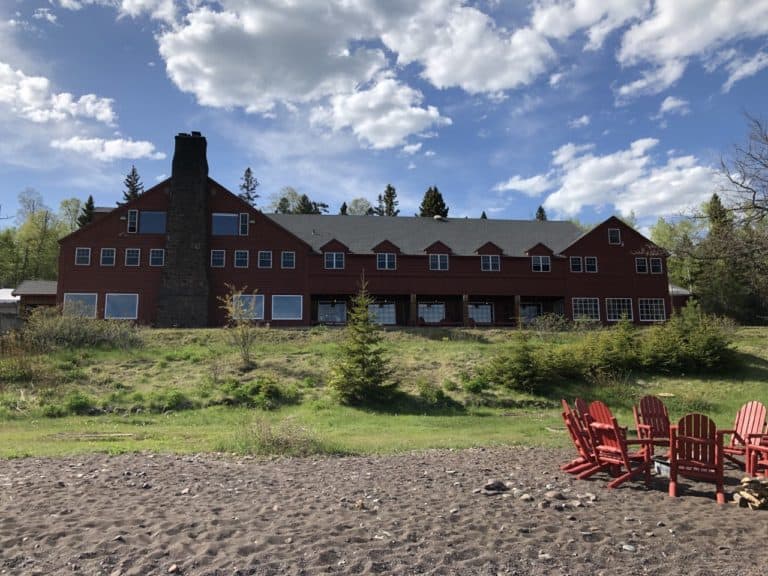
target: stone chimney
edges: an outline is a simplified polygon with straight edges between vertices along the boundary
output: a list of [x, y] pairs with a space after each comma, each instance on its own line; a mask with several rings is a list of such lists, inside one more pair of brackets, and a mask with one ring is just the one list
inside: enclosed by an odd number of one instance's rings
[[208, 203], [208, 167], [206, 155], [207, 140], [197, 131], [190, 134], [181, 133], [176, 136], [167, 217], [166, 259], [159, 292], [156, 325], [162, 327], [204, 327], [208, 325], [209, 296], [208, 263], [208, 228], [209, 224]]

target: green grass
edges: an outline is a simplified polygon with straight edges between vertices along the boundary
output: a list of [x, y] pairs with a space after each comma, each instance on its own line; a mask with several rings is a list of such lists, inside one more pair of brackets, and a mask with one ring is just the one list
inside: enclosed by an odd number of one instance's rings
[[[316, 328], [308, 330], [261, 329], [254, 353], [255, 368], [244, 370], [240, 367], [237, 352], [228, 344], [225, 330], [143, 330], [144, 346], [131, 350], [76, 349], [23, 358], [0, 358], [0, 457], [55, 456], [97, 451], [115, 453], [138, 451], [173, 452], [230, 451], [264, 453], [253, 434], [243, 433], [266, 421], [280, 434], [290, 436], [293, 432], [280, 423], [287, 422], [312, 434], [314, 451], [334, 453], [388, 453], [406, 450], [511, 444], [565, 446], [569, 441], [559, 414], [559, 398], [605, 399], [622, 424], [632, 424], [631, 406], [641, 395], [662, 393], [674, 420], [690, 411], [705, 411], [722, 427], [730, 426], [740, 405], [755, 398], [768, 403], [768, 328], [740, 328], [735, 335], [742, 366], [723, 374], [673, 377], [631, 374], [596, 385], [573, 381], [551, 386], [537, 396], [500, 388], [478, 395], [466, 393], [464, 384], [515, 335], [513, 331], [445, 329], [403, 330], [385, 333], [385, 342], [404, 392], [391, 406], [365, 409], [339, 406], [327, 394], [325, 383], [341, 333], [335, 329]], [[298, 393], [301, 402], [269, 411], [227, 405], [263, 378]], [[557, 345], [580, 337], [572, 334], [532, 334], [535, 346]], [[417, 393], [430, 387], [444, 390], [451, 403], [433, 407]]]

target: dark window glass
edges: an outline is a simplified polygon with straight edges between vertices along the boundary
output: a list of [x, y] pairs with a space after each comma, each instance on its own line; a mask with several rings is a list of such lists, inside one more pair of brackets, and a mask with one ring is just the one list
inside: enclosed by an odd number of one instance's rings
[[214, 236], [237, 236], [239, 231], [238, 221], [239, 217], [238, 214], [224, 213], [212, 213], [212, 221], [211, 234]]
[[166, 211], [141, 211], [139, 219], [139, 234], [164, 234], [166, 231]]

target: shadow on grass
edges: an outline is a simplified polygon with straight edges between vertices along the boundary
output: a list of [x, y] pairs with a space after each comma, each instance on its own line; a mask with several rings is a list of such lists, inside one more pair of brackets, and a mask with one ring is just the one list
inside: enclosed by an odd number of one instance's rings
[[395, 415], [457, 416], [466, 415], [467, 409], [463, 404], [444, 394], [433, 398], [426, 398], [397, 390], [392, 393], [388, 398], [352, 405], [357, 408], [369, 410], [379, 413]]
[[429, 327], [407, 328], [398, 327], [397, 331], [416, 337], [434, 341], [463, 341], [476, 342], [486, 344], [491, 341], [484, 335], [476, 330], [471, 331], [464, 328], [454, 327]]

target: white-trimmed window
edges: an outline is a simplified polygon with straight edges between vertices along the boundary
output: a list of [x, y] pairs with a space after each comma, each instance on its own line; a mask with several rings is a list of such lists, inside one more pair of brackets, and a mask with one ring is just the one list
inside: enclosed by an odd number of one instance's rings
[[77, 247], [75, 251], [75, 265], [80, 266], [89, 266], [91, 258], [91, 248], [85, 247]]
[[449, 255], [441, 253], [439, 254], [429, 254], [429, 270], [438, 271], [447, 271], [449, 268]]
[[139, 298], [138, 294], [123, 294], [107, 293], [105, 297], [105, 302], [104, 319], [135, 320], [138, 316], [138, 302]]
[[376, 253], [377, 269], [380, 270], [396, 270], [396, 253], [386, 253]]
[[650, 260], [650, 274], [662, 274], [663, 270], [662, 259], [657, 257], [651, 257]]
[[237, 319], [264, 320], [264, 296], [260, 294], [237, 294], [233, 296], [232, 304], [233, 306], [233, 319]]
[[97, 294], [93, 293], [65, 293], [63, 301], [63, 313], [68, 316], [74, 316], [95, 318], [97, 309]]
[[271, 316], [272, 320], [302, 320], [303, 316], [303, 296], [299, 295], [272, 295], [272, 311]]
[[116, 262], [116, 248], [102, 248], [100, 252], [100, 265], [106, 267], [111, 267], [115, 266]]
[[369, 314], [373, 322], [380, 325], [396, 325], [396, 307], [394, 303], [388, 302], [382, 302], [380, 303], [374, 303], [369, 305], [368, 308]]
[[489, 303], [468, 303], [468, 317], [478, 324], [493, 324], [493, 305]]
[[606, 316], [607, 321], [615, 322], [625, 318], [630, 321], [633, 320], [633, 311], [631, 298], [605, 298]]
[[481, 255], [481, 271], [491, 272], [495, 272], [500, 271], [500, 255]]
[[127, 233], [137, 233], [138, 229], [138, 210], [133, 209], [128, 211], [127, 216]]
[[248, 236], [249, 232], [249, 228], [250, 216], [248, 213], [239, 213], [239, 236]]
[[224, 250], [216, 249], [211, 251], [210, 262], [211, 268], [224, 268], [226, 263], [226, 251]]
[[272, 268], [272, 251], [265, 251], [263, 250], [258, 252], [258, 268], [263, 268], [265, 269]]
[[551, 272], [551, 265], [550, 256], [531, 256], [532, 270], [535, 272]]
[[638, 298], [639, 319], [643, 322], [652, 322], [665, 321], [666, 319], [665, 302], [663, 298]]
[[165, 249], [150, 249], [149, 258], [149, 263], [150, 267], [161, 267], [165, 265]]
[[344, 252], [324, 252], [324, 265], [325, 269], [344, 269]]
[[249, 250], [234, 250], [234, 268], [248, 268], [249, 264]]
[[621, 245], [621, 230], [618, 228], [608, 228], [608, 243], [611, 245]]
[[139, 248], [128, 248], [125, 250], [125, 254], [124, 265], [127, 267], [138, 267], [140, 264], [140, 252], [141, 252]]
[[441, 302], [432, 302], [430, 303], [418, 303], [418, 318], [426, 323], [439, 323], [446, 319], [445, 303]]
[[235, 236], [239, 235], [239, 214], [233, 213], [212, 213], [211, 228], [211, 235], [216, 236]]
[[296, 265], [295, 251], [283, 251], [281, 254], [281, 268], [286, 269], [295, 269]]
[[579, 320], [600, 321], [599, 298], [573, 298], [572, 302], [573, 320]]
[[581, 273], [583, 270], [582, 261], [582, 257], [578, 256], [572, 256], [569, 258], [570, 268], [570, 272]]
[[585, 273], [598, 273], [598, 258], [594, 256], [588, 256], [584, 258], [585, 268]]
[[648, 261], [646, 257], [635, 257], [635, 265], [636, 273], [641, 274], [648, 274]]
[[347, 304], [343, 301], [320, 301], [318, 304], [318, 322], [325, 324], [342, 324], [346, 323], [347, 311]]

